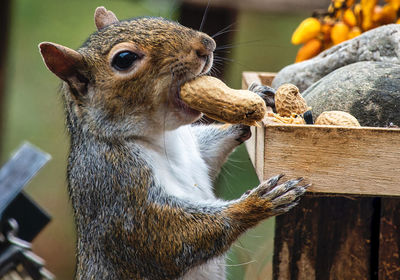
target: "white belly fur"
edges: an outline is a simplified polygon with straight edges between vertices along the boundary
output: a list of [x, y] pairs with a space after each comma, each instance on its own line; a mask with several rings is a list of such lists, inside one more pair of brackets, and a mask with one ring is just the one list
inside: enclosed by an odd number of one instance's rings
[[[149, 163], [153, 170], [159, 184], [164, 188], [165, 192], [181, 199], [188, 200], [194, 203], [207, 201], [207, 203], [219, 203], [213, 192], [212, 183], [208, 174], [208, 168], [205, 162], [201, 157], [196, 138], [192, 132], [190, 126], [183, 126], [176, 130], [165, 132], [164, 139], [158, 139], [157, 148], [146, 149]], [[181, 280], [200, 280], [213, 279], [220, 280], [225, 279], [225, 256], [221, 256], [210, 260], [204, 264], [193, 268], [182, 277]]]

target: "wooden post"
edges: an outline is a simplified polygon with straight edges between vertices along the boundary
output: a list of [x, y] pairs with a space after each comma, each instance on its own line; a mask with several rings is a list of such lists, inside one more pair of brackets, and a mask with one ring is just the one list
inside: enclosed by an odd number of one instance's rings
[[6, 65], [7, 51], [10, 20], [11, 8], [11, 0], [1, 0], [0, 3], [0, 146], [1, 148], [2, 140], [3, 120], [2, 109], [4, 102], [5, 81]]
[[379, 234], [379, 279], [391, 280], [400, 279], [400, 204], [400, 198], [382, 198], [381, 205], [380, 236]]
[[379, 228], [379, 219], [375, 219], [375, 214], [379, 213], [374, 198], [316, 197], [309, 196], [302, 199], [300, 205], [288, 213], [276, 218], [275, 240], [273, 268], [273, 279], [299, 279], [303, 280], [332, 279], [375, 279], [377, 265], [372, 262], [378, 261], [373, 257], [378, 254], [376, 243], [379, 242], [371, 230], [373, 227]]

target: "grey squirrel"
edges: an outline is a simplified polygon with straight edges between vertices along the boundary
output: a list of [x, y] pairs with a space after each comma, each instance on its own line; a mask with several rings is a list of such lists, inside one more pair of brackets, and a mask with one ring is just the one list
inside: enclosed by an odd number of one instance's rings
[[237, 200], [225, 201], [216, 198], [213, 193], [212, 184], [224, 162], [233, 149], [250, 137], [249, 126], [233, 125], [222, 129], [220, 125], [191, 125], [201, 117], [201, 113], [188, 107], [179, 98], [179, 85], [197, 76], [207, 74], [212, 66], [215, 41], [207, 35], [162, 18], [144, 17], [121, 21], [110, 11], [101, 6], [95, 10], [95, 22], [97, 29], [77, 51], [54, 43], [43, 42], [39, 46], [45, 65], [63, 81], [63, 97], [70, 140], [67, 174], [77, 233], [77, 256], [76, 279], [225, 279], [225, 265], [224, 254], [240, 235], [266, 218], [284, 213], [296, 205], [300, 196], [305, 193], [308, 185], [299, 186], [301, 178], [280, 183], [281, 175], [276, 176], [247, 192]]

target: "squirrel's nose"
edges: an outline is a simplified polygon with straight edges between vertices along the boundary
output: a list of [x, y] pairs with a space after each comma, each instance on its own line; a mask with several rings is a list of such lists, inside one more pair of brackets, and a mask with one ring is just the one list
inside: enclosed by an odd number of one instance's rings
[[214, 40], [210, 37], [206, 35], [202, 35], [200, 39], [198, 44], [196, 44], [195, 48], [197, 56], [200, 58], [204, 58], [209, 56], [215, 50], [216, 46], [216, 44]]

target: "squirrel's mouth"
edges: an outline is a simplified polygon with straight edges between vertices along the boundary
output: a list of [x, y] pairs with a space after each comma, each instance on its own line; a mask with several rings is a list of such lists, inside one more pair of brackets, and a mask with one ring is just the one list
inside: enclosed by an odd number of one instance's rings
[[178, 110], [178, 112], [182, 113], [188, 117], [192, 118], [195, 116], [200, 117], [202, 113], [190, 107], [180, 98], [180, 94], [181, 86], [185, 83], [200, 76], [205, 75], [209, 72], [212, 66], [213, 62], [213, 53], [212, 53], [202, 57], [203, 62], [201, 68], [197, 70], [199, 72], [193, 76], [193, 72], [189, 74], [179, 77], [175, 76], [175, 80], [172, 82], [171, 91], [172, 103], [174, 104], [175, 110]]
[[171, 88], [171, 100], [174, 106], [174, 111], [176, 111], [179, 113], [184, 113], [182, 114], [189, 116], [187, 117], [201, 116], [202, 113], [188, 106], [180, 97], [180, 93], [181, 87], [185, 82], [191, 80], [189, 79], [185, 79], [183, 80], [174, 82]]

